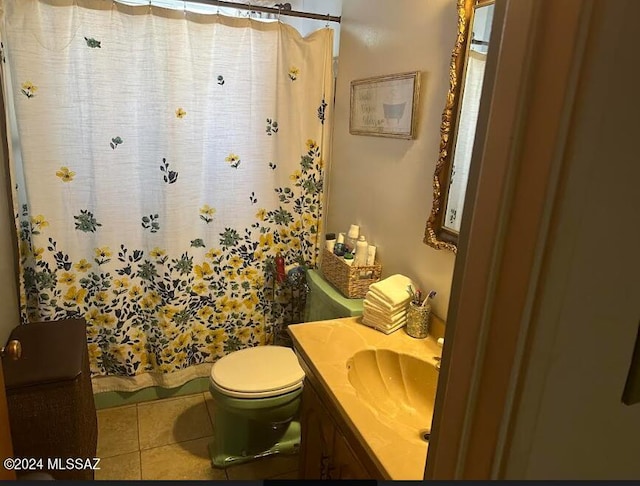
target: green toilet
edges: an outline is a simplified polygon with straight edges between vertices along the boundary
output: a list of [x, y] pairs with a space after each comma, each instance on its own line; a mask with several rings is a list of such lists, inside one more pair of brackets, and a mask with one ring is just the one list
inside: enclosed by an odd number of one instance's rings
[[215, 403], [215, 433], [213, 442], [209, 446], [213, 466], [224, 467], [272, 454], [281, 453], [289, 454], [297, 452], [300, 441], [300, 424], [295, 418], [298, 411], [303, 384], [304, 374], [293, 351], [289, 348], [278, 346], [259, 346], [233, 352], [217, 361], [212, 367], [209, 388]]
[[[215, 467], [225, 467], [274, 454], [293, 454], [298, 451], [300, 443], [300, 427], [298, 416], [304, 377], [304, 373], [292, 349], [280, 346], [268, 345], [249, 348], [233, 352], [220, 359], [212, 366], [209, 383], [209, 389], [214, 401], [215, 425], [214, 438], [209, 447], [212, 462]], [[305, 321], [325, 320], [362, 314], [362, 299], [347, 299], [321, 277], [316, 270], [308, 270], [307, 281], [310, 289], [305, 314]]]

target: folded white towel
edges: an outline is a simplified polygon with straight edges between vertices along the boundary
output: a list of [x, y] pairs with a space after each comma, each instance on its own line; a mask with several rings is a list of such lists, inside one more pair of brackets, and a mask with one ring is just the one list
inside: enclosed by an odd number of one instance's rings
[[386, 327], [394, 326], [399, 322], [407, 319], [407, 314], [405, 313], [397, 316], [392, 319], [388, 318], [388, 317], [373, 313], [370, 311], [366, 311], [361, 315], [366, 318], [370, 321], [374, 321], [377, 325]]
[[400, 306], [406, 305], [411, 299], [411, 295], [405, 290], [405, 297], [402, 299], [397, 299], [394, 303], [390, 302], [388, 298], [387, 298], [379, 292], [372, 289], [369, 291], [370, 297], [378, 301], [382, 304], [390, 308], [394, 308]]
[[374, 296], [387, 304], [391, 306], [397, 305], [411, 298], [411, 295], [407, 289], [403, 290], [404, 296], [401, 292], [397, 292], [396, 297], [395, 295], [395, 300], [389, 298], [388, 294], [384, 294], [378, 290], [369, 288], [369, 292]]
[[410, 299], [410, 295], [407, 289], [410, 286], [415, 289], [415, 285], [413, 284], [412, 280], [407, 277], [400, 274], [396, 274], [370, 285], [369, 290], [391, 306], [396, 306], [405, 302]]
[[408, 305], [399, 306], [393, 310], [390, 310], [387, 308], [379, 306], [377, 303], [370, 300], [365, 299], [363, 302], [363, 308], [366, 308], [387, 316], [393, 316], [407, 311]]
[[363, 316], [362, 321], [361, 319], [362, 324], [363, 324], [374, 329], [377, 329], [376, 325], [368, 319]]
[[386, 327], [384, 328], [392, 327], [403, 321], [406, 322], [407, 318], [406, 314], [397, 318], [393, 320], [388, 319], [383, 317], [379, 317], [370, 313], [363, 314], [363, 318], [374, 324], [379, 327]]
[[405, 326], [406, 322], [402, 322], [390, 328], [384, 328], [384, 329], [376, 327], [376, 329], [384, 333], [385, 334], [390, 334]]
[[367, 301], [378, 308], [382, 311], [386, 312], [393, 313], [406, 308], [410, 300], [409, 294], [407, 300], [396, 305], [391, 305], [386, 301], [381, 298], [375, 293], [370, 290], [366, 293], [365, 297], [365, 301]]
[[363, 308], [363, 314], [380, 319], [386, 320], [390, 322], [397, 322], [401, 318], [406, 317], [407, 313], [407, 309], [403, 309], [400, 311], [392, 314], [381, 312], [374, 307], [372, 307], [365, 301]]
[[395, 324], [391, 325], [387, 325], [376, 320], [363, 315], [362, 322], [366, 325], [382, 332], [386, 334], [389, 334], [406, 325], [406, 317]]

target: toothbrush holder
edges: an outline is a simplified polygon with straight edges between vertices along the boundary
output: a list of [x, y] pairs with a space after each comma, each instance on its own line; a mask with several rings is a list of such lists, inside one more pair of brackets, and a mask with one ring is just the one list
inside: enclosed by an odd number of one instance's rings
[[428, 333], [431, 314], [431, 306], [427, 304], [423, 306], [414, 304], [412, 301], [407, 310], [407, 318], [406, 333], [411, 337], [420, 339], [428, 337]]

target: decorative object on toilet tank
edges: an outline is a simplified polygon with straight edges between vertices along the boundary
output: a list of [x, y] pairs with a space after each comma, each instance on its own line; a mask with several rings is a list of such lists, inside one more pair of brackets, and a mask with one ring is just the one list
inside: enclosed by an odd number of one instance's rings
[[354, 263], [354, 258], [353, 254], [347, 251], [345, 253], [343, 257], [344, 263], [350, 266], [352, 266]]
[[345, 260], [334, 254], [329, 252], [325, 249], [322, 256], [320, 269], [325, 279], [333, 285], [345, 296], [349, 298], [363, 298], [368, 290], [370, 285], [378, 281], [381, 275], [381, 265], [377, 264], [360, 267], [351, 266], [345, 262]]
[[325, 247], [328, 251], [333, 252], [334, 250], [335, 245], [336, 241], [336, 237], [335, 233], [327, 233], [325, 237]]
[[345, 242], [346, 247], [349, 252], [353, 254], [356, 248], [356, 243], [359, 237], [360, 229], [358, 225], [352, 224], [349, 229]]
[[354, 266], [363, 266], [367, 265], [368, 261], [368, 244], [364, 235], [360, 235], [356, 244], [356, 249], [354, 261]]

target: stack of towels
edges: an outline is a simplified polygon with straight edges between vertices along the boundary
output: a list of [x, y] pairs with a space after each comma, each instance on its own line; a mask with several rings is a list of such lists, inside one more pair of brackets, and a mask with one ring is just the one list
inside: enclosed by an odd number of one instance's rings
[[407, 316], [407, 309], [411, 298], [411, 294], [408, 289], [415, 289], [413, 282], [407, 277], [397, 274], [369, 286], [369, 289], [365, 297], [363, 304], [363, 323], [368, 326], [372, 327], [386, 334], [393, 332], [402, 327], [406, 324]]

